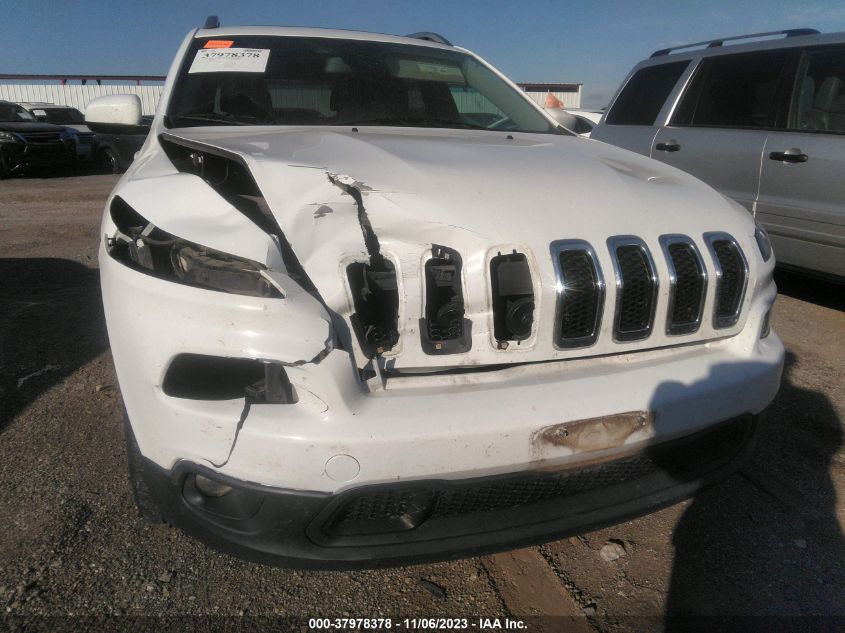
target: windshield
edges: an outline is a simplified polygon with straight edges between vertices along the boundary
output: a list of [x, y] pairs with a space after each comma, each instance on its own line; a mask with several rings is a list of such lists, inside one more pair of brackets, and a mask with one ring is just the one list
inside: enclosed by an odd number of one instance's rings
[[13, 103], [0, 103], [0, 122], [13, 122], [30, 121], [34, 120], [34, 117], [20, 106]]
[[[84, 117], [79, 110], [72, 108], [46, 108], [34, 110], [34, 112], [39, 119], [55, 124], [84, 124]], [[42, 118], [41, 112], [44, 113]]]
[[222, 125], [362, 125], [455, 128], [546, 133], [559, 131], [520, 94], [475, 58], [457, 51], [420, 46], [340, 39], [261, 36], [224, 36], [194, 40], [181, 67], [168, 110], [166, 124], [171, 127]]

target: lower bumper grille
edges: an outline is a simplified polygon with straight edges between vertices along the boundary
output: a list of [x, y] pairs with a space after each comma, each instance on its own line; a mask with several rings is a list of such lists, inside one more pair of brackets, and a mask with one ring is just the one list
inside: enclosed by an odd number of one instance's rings
[[486, 513], [518, 511], [519, 516], [543, 508], [557, 515], [567, 512], [568, 503], [588, 493], [596, 493], [662, 473], [680, 482], [692, 479], [733, 459], [744, 447], [753, 425], [752, 419], [748, 417], [727, 422], [692, 436], [656, 445], [638, 454], [606, 463], [559, 472], [538, 472], [475, 480], [410, 483], [405, 486], [375, 486], [343, 495], [322, 525], [320, 530], [328, 540], [412, 532], [417, 529], [440, 525], [441, 531], [455, 529], [443, 527], [456, 521], [473, 518], [481, 522]]

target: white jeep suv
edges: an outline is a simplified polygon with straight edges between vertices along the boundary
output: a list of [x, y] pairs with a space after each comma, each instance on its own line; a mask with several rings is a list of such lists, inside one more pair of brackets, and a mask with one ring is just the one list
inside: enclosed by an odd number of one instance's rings
[[[370, 566], [445, 558], [535, 543], [653, 510], [684, 497], [732, 468], [747, 450], [759, 415], [778, 390], [784, 348], [767, 323], [776, 294], [767, 238], [743, 209], [689, 175], [633, 153], [567, 133], [489, 63], [433, 34], [404, 37], [308, 28], [204, 28], [188, 35], [173, 62], [149, 138], [107, 202], [102, 227], [101, 280], [109, 334], [127, 417], [127, 442], [137, 502], [147, 519], [164, 520], [237, 555], [275, 564], [330, 568]], [[112, 131], [141, 123], [137, 100], [122, 95], [90, 103], [86, 114], [93, 129]]]

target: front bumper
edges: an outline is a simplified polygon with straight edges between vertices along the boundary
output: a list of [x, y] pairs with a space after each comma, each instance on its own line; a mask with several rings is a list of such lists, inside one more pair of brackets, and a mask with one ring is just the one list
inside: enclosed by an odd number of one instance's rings
[[[438, 479], [367, 486], [333, 494], [272, 489], [227, 478], [195, 464], [182, 462], [169, 472], [146, 461], [146, 483], [167, 521], [222, 551], [257, 562], [296, 567], [331, 569], [388, 566], [474, 555], [539, 543], [645, 514], [692, 495], [700, 487], [732, 472], [751, 447], [756, 425], [755, 416], [742, 416], [691, 435], [653, 445], [621, 458], [572, 469], [541, 470], [461, 480]], [[208, 475], [235, 488], [223, 498], [204, 498], [193, 484], [196, 474]]]
[[34, 167], [44, 167], [65, 166], [71, 164], [73, 160], [73, 155], [64, 142], [38, 144], [34, 143], [20, 144], [7, 144], [6, 150], [8, 160], [13, 172]]
[[[648, 351], [520, 366], [488, 372], [391, 379], [381, 391], [363, 391], [347, 352], [336, 349], [317, 359], [329, 330], [313, 316], [306, 319], [296, 301], [240, 297], [179, 285], [135, 272], [103, 253], [100, 258], [104, 303], [113, 355], [124, 402], [142, 454], [167, 472], [183, 461], [203, 465], [226, 477], [272, 488], [334, 494], [368, 485], [430, 479], [460, 480], [547, 468], [568, 468], [599, 459], [613, 459], [629, 451], [695, 433], [723, 420], [763, 411], [779, 388], [784, 349], [776, 334], [759, 339], [760, 328], [774, 298], [773, 285], [756, 294], [743, 332], [727, 339]], [[170, 397], [163, 392], [163, 380], [173, 356], [182, 353], [285, 361], [287, 373], [300, 398], [296, 405], [254, 404], [245, 410], [245, 400], [204, 401]], [[546, 430], [628, 412], [644, 412], [651, 422], [620, 441], [599, 442], [587, 449], [548, 440]]]

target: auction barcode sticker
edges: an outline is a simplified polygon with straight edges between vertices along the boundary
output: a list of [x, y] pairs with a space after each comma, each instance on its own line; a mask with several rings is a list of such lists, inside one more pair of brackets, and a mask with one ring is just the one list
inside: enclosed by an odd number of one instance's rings
[[269, 58], [270, 49], [228, 48], [198, 50], [188, 73], [229, 72], [264, 73]]

